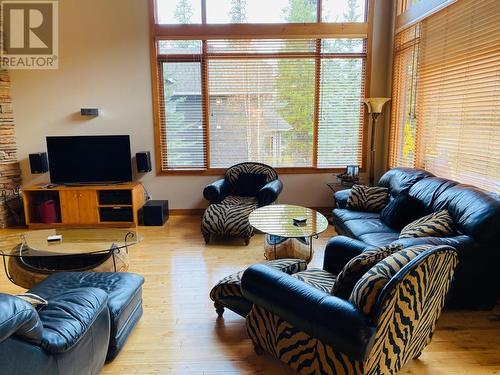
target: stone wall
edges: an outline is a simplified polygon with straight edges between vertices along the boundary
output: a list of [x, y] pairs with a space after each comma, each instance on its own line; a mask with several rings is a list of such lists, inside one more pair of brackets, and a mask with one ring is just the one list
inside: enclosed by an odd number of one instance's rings
[[21, 174], [19, 164], [17, 158], [17, 153], [12, 102], [10, 91], [10, 81], [8, 72], [4, 70], [0, 70], [0, 229], [17, 223], [18, 217], [12, 212], [13, 208], [18, 206], [16, 192], [21, 182]]

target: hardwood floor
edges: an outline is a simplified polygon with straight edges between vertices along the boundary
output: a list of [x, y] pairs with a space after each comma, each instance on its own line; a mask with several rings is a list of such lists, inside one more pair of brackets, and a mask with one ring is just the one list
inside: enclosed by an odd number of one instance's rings
[[[116, 374], [215, 374], [219, 375], [240, 374], [297, 374], [284, 365], [267, 355], [257, 356], [254, 352], [250, 341], [246, 336], [244, 319], [226, 309], [223, 319], [218, 320], [208, 295], [211, 288], [219, 279], [246, 266], [263, 260], [263, 235], [256, 235], [247, 248], [240, 240], [218, 241], [206, 246], [200, 233], [198, 217], [173, 216], [165, 227], [141, 227], [140, 231], [145, 239], [130, 251], [130, 271], [145, 275], [144, 296], [144, 315], [131, 335], [124, 349], [112, 363], [105, 366], [102, 373], [107, 375]], [[492, 311], [482, 312], [445, 312], [440, 320], [433, 340], [418, 360], [414, 360], [402, 370], [400, 374], [425, 375], [475, 375], [500, 374], [500, 305]], [[334, 233], [331, 226], [314, 244], [316, 252], [310, 267], [321, 267], [324, 244]], [[7, 293], [17, 293], [23, 290], [11, 284], [1, 271], [0, 278], [0, 291]], [[0, 236], [8, 231], [0, 231]]]

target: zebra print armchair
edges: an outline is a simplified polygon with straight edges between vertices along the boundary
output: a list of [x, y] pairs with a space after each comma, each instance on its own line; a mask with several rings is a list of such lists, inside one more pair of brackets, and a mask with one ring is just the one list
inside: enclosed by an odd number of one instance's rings
[[244, 297], [254, 304], [246, 319], [247, 332], [253, 342], [257, 353], [268, 352], [302, 374], [362, 375], [390, 375], [396, 373], [413, 358], [418, 358], [431, 339], [452, 281], [458, 257], [455, 249], [448, 246], [425, 247], [407, 248], [394, 253], [376, 264], [357, 282], [348, 300], [341, 299], [313, 285], [321, 283], [321, 273], [328, 274], [322, 269], [308, 277], [300, 277], [302, 271], [291, 276], [261, 264], [252, 266], [243, 273], [241, 288]]
[[254, 209], [274, 203], [282, 190], [283, 186], [275, 169], [267, 165], [253, 162], [245, 162], [230, 167], [226, 172], [224, 178], [216, 181], [205, 187], [203, 194], [210, 204], [204, 213], [201, 226], [201, 231], [207, 245], [212, 234], [223, 236], [240, 237], [244, 239], [246, 246], [255, 232], [249, 223], [248, 217]]

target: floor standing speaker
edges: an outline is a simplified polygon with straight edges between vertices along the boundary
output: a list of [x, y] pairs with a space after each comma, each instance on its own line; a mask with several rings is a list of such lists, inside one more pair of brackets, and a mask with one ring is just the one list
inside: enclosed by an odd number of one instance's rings
[[151, 172], [152, 170], [151, 160], [151, 156], [149, 151], [144, 151], [146, 152], [140, 152], [136, 153], [136, 157], [137, 171], [140, 173], [144, 173]]
[[37, 153], [29, 154], [29, 158], [31, 173], [34, 174], [42, 174], [48, 172], [48, 164], [47, 153], [45, 152], [40, 152], [42, 153]]
[[168, 200], [149, 200], [143, 207], [143, 225], [148, 226], [161, 226], [165, 224], [167, 220], [169, 215], [168, 208]]

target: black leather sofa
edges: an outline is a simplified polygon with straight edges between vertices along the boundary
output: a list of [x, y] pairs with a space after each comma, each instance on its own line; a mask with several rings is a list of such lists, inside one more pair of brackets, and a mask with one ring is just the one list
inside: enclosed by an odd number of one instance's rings
[[389, 227], [380, 219], [380, 213], [353, 211], [346, 208], [350, 190], [343, 190], [335, 193], [335, 207], [332, 213], [336, 232], [349, 238], [340, 236], [332, 238], [327, 245], [327, 255], [333, 248], [340, 259], [350, 259], [370, 247], [381, 246], [394, 242], [402, 243], [406, 247], [421, 244], [448, 245], [455, 248], [459, 255], [459, 263], [447, 306], [452, 307], [478, 309], [492, 308], [497, 302], [499, 297], [499, 285], [497, 277], [500, 257], [500, 199], [497, 194], [487, 192], [478, 188], [442, 178], [437, 177], [426, 171], [417, 169], [397, 168], [389, 171], [382, 176], [378, 185], [388, 188], [392, 200], [404, 191], [422, 203], [426, 214], [444, 209], [448, 210], [457, 230], [453, 236], [444, 238], [430, 237], [399, 239], [399, 231]]
[[6, 374], [91, 375], [99, 373], [105, 362], [110, 334], [110, 318], [107, 306], [108, 296], [105, 291], [95, 288], [82, 288], [63, 293], [52, 299], [49, 305], [38, 312], [33, 308], [31, 304], [17, 297], [0, 293], [0, 373]]

